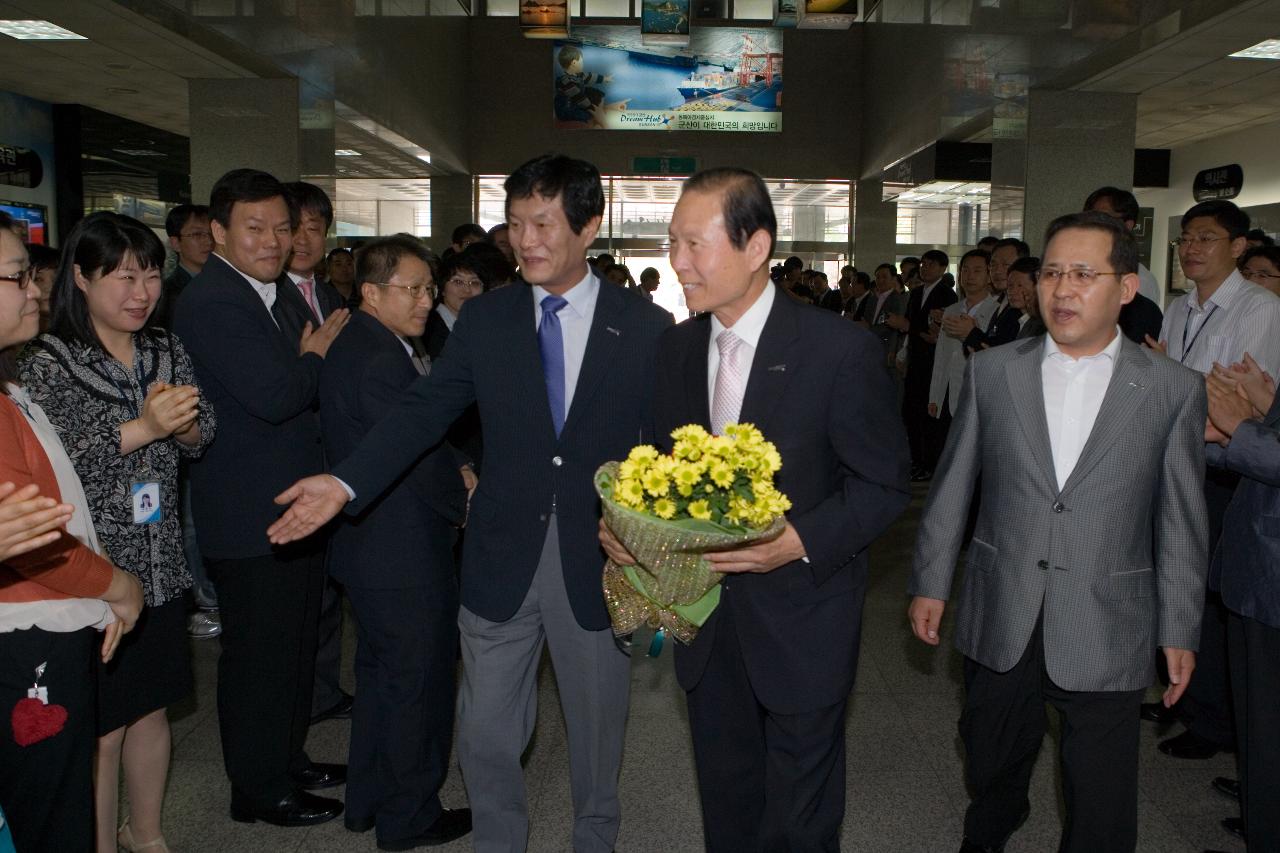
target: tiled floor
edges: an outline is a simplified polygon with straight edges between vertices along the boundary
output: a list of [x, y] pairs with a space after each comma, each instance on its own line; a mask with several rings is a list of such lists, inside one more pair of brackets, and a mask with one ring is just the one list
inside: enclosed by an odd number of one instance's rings
[[[906, 515], [872, 551], [873, 584], [865, 607], [861, 664], [848, 720], [849, 746], [847, 808], [842, 849], [872, 853], [948, 853], [958, 848], [966, 796], [956, 730], [960, 704], [960, 660], [947, 644], [935, 651], [910, 638], [906, 627], [904, 591], [922, 492]], [[229, 788], [222, 771], [214, 699], [217, 641], [194, 643], [198, 690], [192, 702], [173, 712], [175, 752], [164, 820], [171, 848], [182, 853], [229, 851], [374, 851], [373, 833], [354, 835], [338, 821], [314, 828], [290, 829], [232, 823], [227, 815]], [[639, 645], [634, 662], [631, 711], [621, 781], [624, 814], [618, 849], [627, 853], [700, 850], [700, 822], [683, 697], [674, 680], [669, 650], [657, 659], [645, 658]], [[1139, 850], [1151, 853], [1197, 853], [1206, 847], [1239, 852], [1244, 847], [1218, 827], [1218, 819], [1233, 813], [1232, 805], [1208, 787], [1214, 775], [1235, 775], [1231, 756], [1200, 762], [1177, 761], [1157, 752], [1155, 727], [1143, 723]], [[563, 726], [551, 671], [543, 667], [538, 728], [526, 762], [531, 820], [530, 850], [539, 853], [570, 850], [571, 813]], [[1055, 851], [1062, 818], [1055, 749], [1050, 738], [1035, 771], [1030, 819], [1008, 844], [1009, 853]], [[313, 727], [308, 749], [315, 760], [345, 761], [348, 723], [333, 720]], [[466, 796], [455, 766], [442, 795], [447, 806], [465, 805]], [[464, 839], [439, 850], [470, 850]]]

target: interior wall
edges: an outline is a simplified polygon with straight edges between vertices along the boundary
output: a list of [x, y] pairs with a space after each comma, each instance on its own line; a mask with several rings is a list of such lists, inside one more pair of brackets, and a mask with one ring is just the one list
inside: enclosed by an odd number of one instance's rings
[[853, 179], [859, 175], [861, 116], [858, 57], [862, 47], [861, 28], [844, 31], [786, 31], [784, 37], [783, 130], [779, 133], [747, 133], [556, 130], [552, 118], [553, 50], [551, 41], [524, 39], [514, 18], [477, 18], [471, 20], [471, 47], [465, 86], [473, 95], [469, 100], [469, 167], [474, 174], [507, 174], [523, 162], [542, 153], [558, 151], [591, 161], [605, 174], [630, 174], [633, 156], [696, 157], [700, 168], [741, 165], [769, 177], [805, 179]]
[[1280, 202], [1280, 159], [1275, 155], [1276, 140], [1280, 134], [1280, 121], [1214, 138], [1173, 150], [1171, 157], [1170, 186], [1166, 189], [1143, 189], [1135, 193], [1141, 206], [1154, 208], [1152, 271], [1160, 282], [1166, 282], [1169, 241], [1178, 235], [1169, 232], [1169, 217], [1178, 217], [1194, 204], [1193, 184], [1196, 174], [1205, 169], [1238, 163], [1245, 173], [1241, 195], [1231, 201], [1242, 207], [1247, 207]]

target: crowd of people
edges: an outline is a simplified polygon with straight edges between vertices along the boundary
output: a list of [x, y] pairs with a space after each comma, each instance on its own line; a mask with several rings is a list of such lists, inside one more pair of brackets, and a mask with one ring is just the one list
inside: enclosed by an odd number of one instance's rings
[[[936, 646], [949, 599], [957, 599], [955, 644], [964, 657], [965, 707], [960, 726], [972, 799], [961, 832], [963, 853], [1001, 850], [1028, 815], [1030, 772], [1046, 730], [1045, 703], [1061, 713], [1066, 852], [1125, 853], [1136, 848], [1140, 721], [1187, 727], [1158, 748], [1187, 761], [1235, 750], [1240, 776], [1211, 782], [1241, 805], [1224, 823], [1255, 851], [1278, 850], [1280, 610], [1272, 518], [1280, 504], [1280, 413], [1272, 377], [1280, 365], [1280, 251], [1229, 201], [1202, 202], [1186, 211], [1175, 247], [1191, 289], [1169, 302], [1136, 253], [1134, 195], [1105, 186], [1052, 223], [1036, 254], [1024, 239], [987, 237], [955, 263], [939, 249], [865, 270], [844, 266], [835, 285], [795, 256], [773, 266], [777, 223], [764, 181], [745, 169], [709, 169], [686, 180], [670, 223], [670, 259], [691, 316], [682, 324], [653, 302], [659, 270], [632, 271], [607, 253], [589, 259], [605, 207], [599, 173], [590, 163], [550, 154], [525, 163], [506, 180], [506, 223], [458, 226], [440, 256], [407, 233], [325, 250], [335, 211], [322, 188], [243, 168], [222, 176], [205, 205], [179, 205], [166, 219], [168, 249], [148, 226], [115, 212], [86, 215], [55, 250], [22, 244], [11, 222], [0, 217], [0, 696], [13, 731], [0, 739], [0, 809], [17, 851], [163, 850], [162, 810], [170, 757], [168, 711], [194, 689], [187, 638], [220, 638], [216, 707], [232, 820], [302, 827], [341, 818], [350, 832], [375, 831], [379, 850], [412, 850], [470, 835], [476, 851], [524, 851], [529, 829], [521, 758], [534, 731], [539, 659], [549, 653], [566, 725], [575, 851], [612, 851], [622, 815], [617, 786], [631, 682], [626, 639], [613, 636], [600, 584], [604, 559], [635, 561], [601, 519], [592, 473], [642, 441], [664, 446], [676, 426], [753, 422], [785, 457], [778, 484], [793, 506], [778, 537], [706, 556], [723, 575], [720, 604], [674, 663], [687, 700], [707, 850], [729, 853], [837, 850], [845, 800], [845, 721], [857, 660], [869, 547], [909, 505], [912, 480], [928, 491], [908, 590], [910, 631]], [[312, 762], [303, 746], [312, 723], [351, 718], [348, 764]], [[340, 688], [344, 599], [357, 630], [354, 696]], [[455, 748], [470, 806], [446, 808], [439, 796]], [[1160, 702], [1142, 703], [1157, 678], [1167, 685]], [[345, 801], [315, 793], [345, 784]], [[129, 815], [117, 803], [122, 771]]]

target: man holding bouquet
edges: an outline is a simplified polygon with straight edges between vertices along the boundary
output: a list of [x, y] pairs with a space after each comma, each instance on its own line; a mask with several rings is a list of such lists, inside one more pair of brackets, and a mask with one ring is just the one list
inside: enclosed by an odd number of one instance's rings
[[[876, 337], [837, 315], [779, 296], [768, 275], [777, 226], [768, 191], [758, 175], [742, 169], [711, 169], [687, 180], [670, 226], [671, 262], [696, 318], [667, 331], [661, 341], [655, 375], [655, 433], [663, 438], [682, 425], [699, 424], [720, 435], [733, 423], [753, 423], [783, 456], [777, 486], [793, 503], [782, 533], [770, 541], [706, 555], [714, 568], [725, 573], [719, 604], [689, 646], [677, 646], [675, 661], [678, 679], [687, 694], [707, 849], [716, 853], [836, 851], [845, 802], [844, 717], [856, 671], [862, 606], [867, 585], [867, 548], [908, 505], [908, 454], [897, 417], [881, 404], [894, 394]], [[621, 565], [635, 562], [611, 532], [602, 526], [601, 539], [609, 555]]]

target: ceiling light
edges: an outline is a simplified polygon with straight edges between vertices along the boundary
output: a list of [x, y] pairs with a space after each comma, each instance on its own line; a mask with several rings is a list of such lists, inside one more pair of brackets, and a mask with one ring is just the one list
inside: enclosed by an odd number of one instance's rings
[[334, 153], [335, 156], [346, 157], [353, 157], [364, 156], [359, 152], [352, 149], [336, 149]]
[[1253, 46], [1237, 52], [1229, 54], [1229, 57], [1274, 60], [1280, 60], [1280, 39], [1267, 39]]
[[0, 22], [0, 32], [13, 38], [24, 40], [88, 40], [83, 36], [44, 20], [7, 20]]

